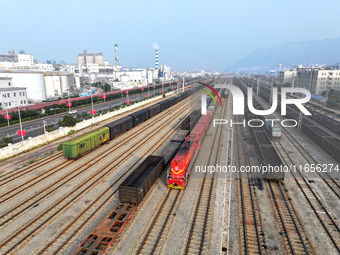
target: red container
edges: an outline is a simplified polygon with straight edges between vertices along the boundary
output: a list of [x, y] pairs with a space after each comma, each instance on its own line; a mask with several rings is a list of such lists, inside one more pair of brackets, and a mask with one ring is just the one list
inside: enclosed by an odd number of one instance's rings
[[199, 148], [204, 137], [206, 129], [206, 125], [203, 123], [197, 123], [192, 131], [191, 130], [190, 137], [195, 137], [198, 141], [198, 142]]
[[206, 130], [209, 125], [212, 118], [212, 111], [210, 111], [208, 110], [206, 114], [207, 115], [202, 115], [198, 122], [198, 123], [203, 124], [206, 126]]

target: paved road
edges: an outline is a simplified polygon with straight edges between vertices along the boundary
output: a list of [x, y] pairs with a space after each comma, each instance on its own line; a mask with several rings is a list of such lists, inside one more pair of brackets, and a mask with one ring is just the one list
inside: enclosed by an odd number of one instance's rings
[[[48, 116], [39, 119], [26, 122], [23, 123], [23, 130], [26, 130], [26, 135], [24, 139], [28, 139], [28, 137], [34, 137], [40, 135], [44, 133], [43, 121], [45, 121], [46, 125], [54, 124], [54, 129], [59, 129], [58, 121], [62, 120], [65, 115], [68, 115], [68, 111], [64, 113], [61, 113], [56, 115]], [[7, 137], [12, 137], [13, 144], [19, 142], [23, 139], [19, 136], [16, 133], [19, 128], [19, 124], [15, 124], [13, 125], [0, 128], [0, 138]], [[108, 109], [120, 105], [126, 101], [126, 97], [124, 94], [124, 98], [106, 102], [104, 103], [94, 105], [94, 109], [98, 112], [99, 110], [103, 110]], [[134, 101], [147, 96], [147, 92], [141, 94], [129, 96], [129, 100]], [[85, 108], [77, 109], [77, 113], [73, 115], [75, 117], [83, 112], [90, 114], [91, 106]], [[159, 92], [163, 89], [155, 90], [155, 93]], [[153, 95], [153, 90], [151, 90], [149, 94]]]

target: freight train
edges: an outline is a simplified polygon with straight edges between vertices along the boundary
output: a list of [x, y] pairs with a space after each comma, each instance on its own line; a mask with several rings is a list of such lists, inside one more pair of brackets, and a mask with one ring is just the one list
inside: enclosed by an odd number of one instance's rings
[[[340, 133], [340, 122], [338, 119], [330, 117], [325, 112], [325, 114], [320, 111], [324, 111], [324, 109], [317, 110], [312, 107], [308, 107], [311, 105], [307, 103], [306, 102], [305, 108], [312, 114], [311, 118], [321, 123], [325, 126], [329, 128], [338, 133]], [[266, 86], [261, 86], [260, 94], [261, 96], [262, 97], [268, 101], [269, 101], [270, 94], [270, 87]], [[280, 98], [279, 101], [278, 107], [280, 107]]]
[[264, 125], [265, 129], [269, 136], [272, 140], [280, 140], [282, 135], [282, 132], [280, 124], [276, 121], [274, 121], [275, 119], [275, 117], [271, 115], [267, 116], [263, 116]]
[[[303, 117], [302, 122], [301, 130], [308, 136], [317, 144], [334, 158], [338, 161], [340, 161], [340, 140], [330, 134], [312, 123], [309, 119], [311, 117]], [[322, 123], [334, 130], [337, 130], [338, 127], [336, 121], [328, 122], [324, 119], [327, 117], [321, 118], [320, 113], [316, 114], [316, 111], [309, 108], [307, 109], [312, 112], [312, 119], [319, 119], [319, 123], [322, 119], [323, 121]], [[299, 117], [299, 113], [293, 106], [287, 105], [287, 117], [298, 121]], [[260, 92], [261, 97], [265, 99], [268, 103], [270, 99], [269, 91], [270, 93], [270, 88], [262, 86]], [[278, 110], [280, 110], [281, 104], [279, 98], [278, 105]]]
[[190, 174], [190, 170], [200, 149], [201, 144], [205, 135], [205, 133], [210, 122], [213, 111], [207, 110], [207, 114], [202, 116], [191, 132], [187, 137], [184, 142], [180, 147], [178, 152], [171, 162], [170, 170], [168, 174], [167, 181], [167, 186], [170, 188], [179, 189], [183, 189], [186, 187], [188, 179]]
[[64, 156], [70, 159], [76, 159], [105, 143], [113, 139], [117, 136], [127, 131], [152, 117], [186, 98], [197, 91], [199, 88], [197, 87], [186, 91], [178, 95], [162, 101], [153, 105], [138, 111], [134, 112], [127, 116], [112, 122], [92, 132], [64, 143], [62, 144]]
[[[190, 173], [191, 168], [200, 149], [202, 142], [215, 110], [215, 106], [211, 98], [207, 98], [207, 104], [208, 106], [206, 114], [201, 116], [200, 118], [196, 117], [199, 115], [200, 116], [198, 111], [192, 113], [191, 119], [192, 121], [190, 128], [191, 132], [186, 138], [184, 142], [180, 147], [178, 152], [175, 156], [171, 162], [170, 168], [167, 174], [167, 187], [175, 189], [185, 189]], [[219, 94], [221, 94], [223, 90], [219, 90]]]

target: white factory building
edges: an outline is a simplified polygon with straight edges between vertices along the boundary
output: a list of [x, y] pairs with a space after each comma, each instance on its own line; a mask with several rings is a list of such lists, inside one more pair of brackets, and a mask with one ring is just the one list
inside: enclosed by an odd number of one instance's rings
[[123, 68], [117, 71], [114, 71], [114, 76], [115, 86], [121, 87], [126, 86], [130, 88], [131, 87], [136, 87], [145, 86], [149, 83], [152, 83], [154, 75], [154, 72], [145, 68]]
[[9, 78], [11, 78], [13, 86], [16, 87], [26, 88], [27, 90], [27, 97], [29, 101], [38, 101], [46, 98], [45, 84], [44, 83], [43, 72], [40, 72], [28, 70], [19, 70], [15, 71], [0, 71], [0, 77]]
[[323, 95], [331, 89], [335, 90], [340, 91], [340, 70], [336, 69], [328, 68], [313, 67], [311, 68], [299, 68], [288, 71], [284, 71], [280, 72], [279, 79], [281, 85], [287, 82], [291, 84], [295, 87], [300, 87], [308, 89], [312, 94], [319, 95]]
[[6, 78], [10, 78], [12, 81], [13, 87], [24, 88], [27, 90], [27, 98], [29, 102], [41, 102], [41, 100], [46, 99], [51, 97], [60, 96], [65, 93], [71, 88], [75, 86], [75, 80], [73, 74], [61, 73], [47, 73], [36, 71], [29, 70], [5, 71], [0, 71], [0, 77]]
[[26, 89], [27, 88], [14, 87], [12, 82], [12, 78], [8, 78], [0, 77], [0, 100], [1, 106], [3, 109], [8, 108], [26, 105], [28, 104]]
[[110, 82], [114, 88], [130, 88], [144, 86], [157, 82], [161, 82], [168, 81], [172, 79], [170, 67], [165, 65], [159, 65], [158, 58], [158, 50], [155, 51], [155, 68], [124, 68], [119, 64], [118, 55], [118, 45], [115, 45], [116, 49], [115, 48], [116, 57], [115, 55], [116, 63], [114, 66], [110, 66], [108, 62], [104, 60], [104, 57], [102, 53], [90, 53], [85, 50], [84, 53], [78, 54], [77, 59], [79, 73], [82, 80], [86, 79], [89, 83], [98, 82]]
[[45, 73], [44, 76], [45, 89], [46, 97], [44, 98], [48, 98], [62, 95], [63, 93], [67, 93], [69, 90], [75, 86], [75, 79], [73, 74], [53, 73]]

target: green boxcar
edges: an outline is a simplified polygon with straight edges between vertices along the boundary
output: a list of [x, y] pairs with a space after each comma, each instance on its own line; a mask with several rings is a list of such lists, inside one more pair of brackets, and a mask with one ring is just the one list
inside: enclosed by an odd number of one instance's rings
[[63, 150], [64, 156], [70, 159], [72, 158], [73, 159], [77, 158], [91, 150], [99, 146], [103, 143], [109, 140], [110, 136], [110, 131], [108, 127], [104, 127], [95, 131], [80, 137], [78, 137], [68, 142], [64, 142], [63, 145]]

